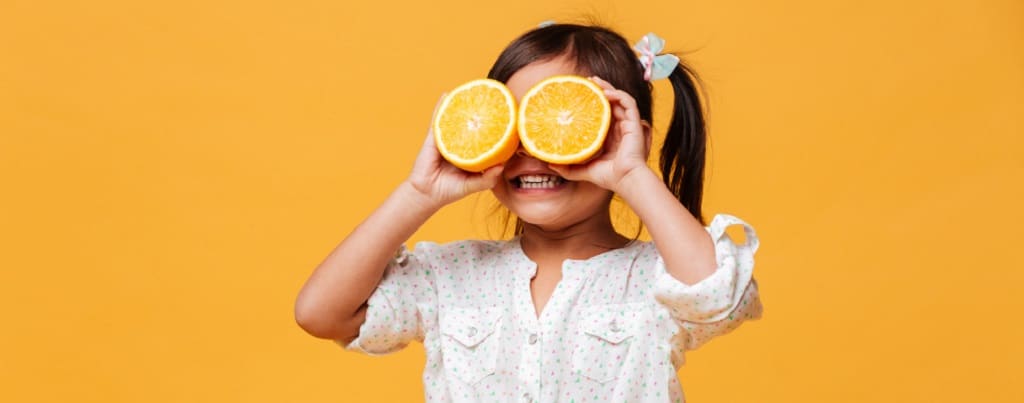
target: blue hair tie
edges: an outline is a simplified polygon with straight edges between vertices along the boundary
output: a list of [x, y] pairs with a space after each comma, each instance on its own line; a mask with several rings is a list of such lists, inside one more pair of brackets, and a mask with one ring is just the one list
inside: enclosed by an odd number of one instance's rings
[[639, 60], [644, 69], [644, 80], [649, 81], [656, 80], [669, 77], [676, 67], [680, 63], [680, 59], [676, 56], [671, 54], [659, 54], [664, 49], [665, 41], [654, 33], [649, 33], [634, 45], [634, 49], [639, 52]]

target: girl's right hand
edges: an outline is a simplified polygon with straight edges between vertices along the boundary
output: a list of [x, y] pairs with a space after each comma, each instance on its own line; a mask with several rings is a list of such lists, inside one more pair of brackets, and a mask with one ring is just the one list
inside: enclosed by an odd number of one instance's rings
[[[433, 208], [437, 209], [473, 193], [493, 188], [497, 183], [503, 169], [502, 165], [491, 167], [481, 173], [476, 173], [464, 171], [456, 167], [443, 158], [434, 143], [433, 124], [431, 124], [428, 133], [415, 162], [411, 173], [407, 181], [415, 190], [426, 198]], [[434, 108], [434, 116], [445, 96], [443, 95]], [[432, 114], [431, 123], [434, 118]]]

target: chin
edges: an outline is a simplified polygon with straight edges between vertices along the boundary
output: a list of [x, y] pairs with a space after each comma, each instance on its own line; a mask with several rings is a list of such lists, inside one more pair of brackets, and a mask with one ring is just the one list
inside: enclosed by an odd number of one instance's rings
[[531, 191], [523, 191], [510, 182], [491, 190], [494, 195], [505, 208], [525, 223], [547, 229], [558, 229], [571, 226], [606, 211], [612, 196], [611, 192], [586, 183], [576, 182], [567, 182], [549, 190]]
[[544, 208], [544, 206], [531, 205], [533, 206], [525, 206], [521, 208], [510, 208], [511, 212], [522, 221], [527, 224], [545, 227], [559, 224], [559, 222], [566, 220], [565, 211], [561, 209]]

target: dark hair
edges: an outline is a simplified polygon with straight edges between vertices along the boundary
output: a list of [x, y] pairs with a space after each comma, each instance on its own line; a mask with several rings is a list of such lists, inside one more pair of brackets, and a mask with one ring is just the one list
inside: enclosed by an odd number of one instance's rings
[[[653, 122], [652, 84], [644, 79], [643, 68], [627, 40], [617, 33], [605, 27], [573, 24], [553, 24], [531, 30], [513, 41], [499, 56], [487, 77], [506, 83], [515, 72], [532, 63], [564, 56], [573, 63], [582, 75], [596, 75], [631, 95], [636, 101], [641, 119]], [[704, 114], [695, 82], [700, 82], [694, 72], [681, 62], [669, 76], [674, 92], [674, 106], [671, 120], [660, 154], [660, 166], [663, 182], [692, 215], [704, 224], [701, 208], [703, 188], [706, 147], [706, 136]], [[521, 234], [523, 224], [517, 220], [515, 234]]]

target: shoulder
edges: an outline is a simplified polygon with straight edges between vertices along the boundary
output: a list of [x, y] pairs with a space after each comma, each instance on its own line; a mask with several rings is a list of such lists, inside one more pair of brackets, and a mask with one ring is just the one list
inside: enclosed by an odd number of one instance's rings
[[504, 240], [500, 241], [488, 240], [459, 240], [446, 243], [439, 243], [427, 241], [422, 241], [415, 244], [415, 251], [421, 251], [427, 253], [458, 253], [461, 251], [477, 253], [494, 253], [506, 249], [509, 245], [510, 241]]
[[627, 246], [627, 249], [631, 249], [635, 260], [644, 260], [656, 257], [658, 255], [658, 251], [653, 241], [647, 241], [637, 240]]
[[437, 265], [443, 263], [444, 266], [450, 266], [454, 263], [471, 262], [491, 258], [501, 258], [513, 252], [515, 245], [509, 240], [496, 241], [492, 240], [462, 240], [445, 243], [426, 242], [416, 242], [413, 254], [421, 260]]

